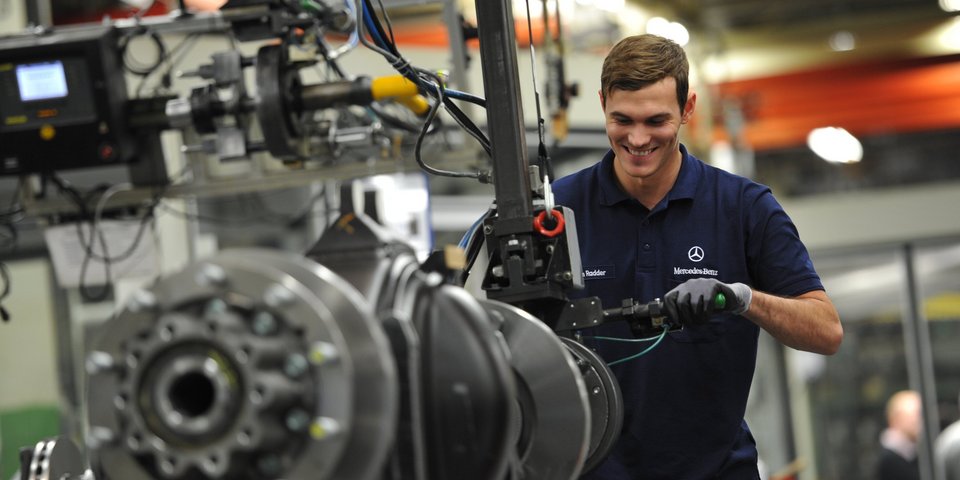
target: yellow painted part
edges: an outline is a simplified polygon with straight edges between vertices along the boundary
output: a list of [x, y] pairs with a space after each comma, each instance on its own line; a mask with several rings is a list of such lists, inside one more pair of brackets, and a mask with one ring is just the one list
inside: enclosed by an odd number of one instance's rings
[[[929, 321], [947, 321], [960, 319], [960, 293], [950, 293], [948, 292], [928, 297], [923, 300], [922, 307], [925, 318]], [[870, 321], [876, 323], [898, 323], [902, 321], [902, 312], [898, 304], [887, 310], [877, 312], [871, 315]]]
[[429, 104], [425, 98], [418, 93], [419, 91], [416, 84], [401, 75], [389, 76], [374, 78], [371, 83], [371, 94], [374, 100], [392, 99], [402, 104], [415, 113], [419, 115], [425, 114], [429, 109]]
[[945, 320], [960, 319], [960, 293], [944, 293], [939, 295], [928, 297], [924, 303], [925, 315], [929, 320]]
[[25, 116], [21, 115], [17, 116], [6, 117], [4, 121], [6, 125], [18, 125], [26, 123], [29, 119]]
[[424, 115], [429, 111], [430, 105], [424, 97], [419, 95], [408, 97], [399, 97], [395, 99], [397, 102], [402, 104], [413, 112], [418, 115]]
[[374, 99], [379, 100], [389, 98], [414, 96], [418, 94], [418, 88], [416, 84], [401, 75], [389, 76], [374, 78], [371, 83], [371, 92]]

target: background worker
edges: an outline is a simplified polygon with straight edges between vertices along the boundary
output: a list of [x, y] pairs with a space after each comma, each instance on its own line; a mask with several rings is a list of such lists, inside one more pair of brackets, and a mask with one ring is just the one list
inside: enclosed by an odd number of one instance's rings
[[919, 480], [920, 476], [918, 464], [917, 445], [922, 426], [922, 405], [920, 396], [916, 391], [904, 390], [894, 394], [888, 399], [885, 410], [887, 423], [887, 427], [880, 436], [881, 451], [878, 459], [876, 477], [880, 480]]

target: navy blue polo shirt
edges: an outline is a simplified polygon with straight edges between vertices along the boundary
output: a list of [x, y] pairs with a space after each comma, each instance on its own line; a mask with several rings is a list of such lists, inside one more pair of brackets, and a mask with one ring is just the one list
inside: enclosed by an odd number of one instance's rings
[[[586, 288], [570, 296], [599, 296], [605, 308], [620, 306], [622, 299], [629, 298], [644, 302], [663, 297], [670, 289], [689, 279], [701, 277], [748, 284], [757, 290], [781, 296], [794, 296], [824, 288], [794, 225], [766, 186], [707, 165], [691, 156], [681, 144], [682, 164], [676, 183], [662, 201], [650, 210], [625, 193], [615, 179], [612, 150], [597, 164], [554, 182], [556, 203], [574, 209]], [[756, 444], [743, 418], [756, 361], [759, 327], [743, 317], [728, 314], [715, 316], [707, 324], [668, 334], [664, 341], [645, 356], [612, 367], [623, 393], [625, 412], [623, 433], [608, 460], [584, 478], [600, 480], [741, 478], [758, 478]], [[585, 344], [598, 352], [608, 362], [636, 354], [648, 345], [585, 340]], [[614, 322], [580, 332], [586, 336], [632, 337], [626, 322]]]

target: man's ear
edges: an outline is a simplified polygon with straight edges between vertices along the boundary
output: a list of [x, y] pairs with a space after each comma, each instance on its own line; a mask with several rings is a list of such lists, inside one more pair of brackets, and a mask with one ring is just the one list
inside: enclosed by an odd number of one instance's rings
[[682, 124], [688, 123], [692, 116], [695, 109], [696, 102], [697, 98], [696, 93], [691, 90], [688, 94], [687, 100], [684, 107], [684, 111], [682, 112], [681, 121]]
[[598, 94], [600, 99], [601, 108], [604, 110], [605, 110], [605, 98], [602, 90], [598, 90]]

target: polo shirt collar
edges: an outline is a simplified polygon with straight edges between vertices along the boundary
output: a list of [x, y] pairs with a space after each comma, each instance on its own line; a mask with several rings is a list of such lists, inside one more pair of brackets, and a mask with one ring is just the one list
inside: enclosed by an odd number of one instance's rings
[[629, 200], [631, 198], [619, 187], [613, 167], [614, 155], [612, 148], [606, 154], [601, 161], [599, 167], [599, 179], [601, 196], [600, 201], [601, 205], [607, 206], [611, 206], [623, 201]]
[[[684, 145], [680, 143], [679, 147], [682, 157], [680, 171], [674, 185], [668, 193], [666, 197], [668, 201], [682, 199], [693, 199], [696, 192], [696, 187], [700, 178], [700, 169], [696, 159], [690, 155]], [[613, 165], [614, 155], [613, 150], [609, 150], [599, 164], [599, 177], [601, 197], [600, 201], [601, 205], [609, 206], [631, 199], [618, 185]]]
[[689, 154], [685, 146], [681, 143], [679, 146], [682, 157], [682, 162], [680, 171], [674, 185], [668, 193], [667, 198], [668, 201], [683, 199], [694, 199], [702, 172], [701, 166], [698, 160]]

